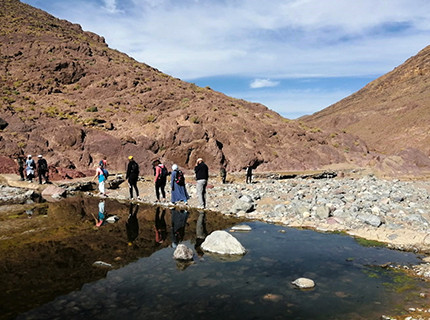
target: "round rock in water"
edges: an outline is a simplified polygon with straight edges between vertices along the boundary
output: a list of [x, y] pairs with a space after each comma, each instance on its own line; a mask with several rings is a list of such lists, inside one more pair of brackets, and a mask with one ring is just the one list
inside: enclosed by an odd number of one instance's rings
[[315, 285], [314, 281], [310, 279], [306, 278], [299, 278], [294, 281], [291, 283], [298, 287], [302, 289], [304, 289], [313, 288]]
[[239, 225], [237, 225], [232, 227], [231, 229], [235, 231], [250, 231], [253, 229], [250, 226], [243, 224]]
[[193, 258], [193, 251], [183, 244], [178, 244], [178, 245], [175, 250], [173, 255], [174, 259], [179, 260], [192, 260]]
[[246, 253], [246, 250], [238, 240], [226, 231], [213, 231], [210, 235], [206, 237], [205, 241], [202, 243], [201, 248], [205, 251], [221, 254], [234, 255], [242, 255]]

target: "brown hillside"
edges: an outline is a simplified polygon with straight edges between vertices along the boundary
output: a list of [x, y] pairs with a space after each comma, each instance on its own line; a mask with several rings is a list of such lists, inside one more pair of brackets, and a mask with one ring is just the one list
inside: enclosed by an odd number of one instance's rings
[[[227, 165], [228, 170], [236, 171], [251, 163], [262, 170], [299, 170], [320, 168], [327, 165], [341, 163], [365, 164], [370, 160], [366, 145], [359, 139], [351, 135], [326, 131], [285, 119], [262, 105], [231, 98], [221, 93], [173, 78], [120, 52], [108, 48], [103, 38], [90, 32], [84, 32], [79, 25], [57, 19], [46, 13], [15, 0], [2, 0], [0, 4], [0, 88], [1, 92], [0, 147], [4, 156], [13, 157], [19, 154], [44, 154], [50, 163], [58, 167], [83, 170], [93, 167], [103, 156], [107, 156], [111, 170], [124, 170], [127, 156], [134, 155], [145, 173], [151, 172], [150, 162], [158, 157], [170, 165], [175, 162], [184, 169], [193, 169], [196, 158], [203, 157], [215, 173], [221, 165]], [[12, 170], [10, 168], [0, 164], [0, 171]]]
[[365, 141], [370, 150], [389, 155], [410, 153], [409, 157], [421, 157], [424, 162], [430, 155], [430, 45], [415, 56], [409, 59], [403, 64], [387, 74], [370, 83], [361, 90], [320, 112], [302, 119], [307, 124], [315, 126], [322, 126], [331, 130], [342, 130], [358, 136]]

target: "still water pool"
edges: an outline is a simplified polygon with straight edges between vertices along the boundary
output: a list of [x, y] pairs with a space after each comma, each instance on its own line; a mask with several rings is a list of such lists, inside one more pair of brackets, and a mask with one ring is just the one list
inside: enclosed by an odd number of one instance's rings
[[[419, 257], [411, 253], [400, 252], [383, 248], [363, 247], [352, 238], [344, 235], [319, 233], [308, 230], [299, 230], [258, 222], [246, 222], [253, 231], [232, 233], [247, 250], [246, 256], [229, 259], [201, 252], [199, 246], [205, 235], [216, 229], [215, 221], [227, 220], [211, 212], [185, 211], [147, 207], [136, 214], [139, 227], [136, 239], [129, 239], [128, 225], [135, 209], [123, 204], [108, 202], [120, 218], [115, 224], [105, 224], [97, 231], [93, 226], [87, 230], [101, 236], [91, 240], [109, 243], [105, 237], [123, 237], [116, 243], [121, 243], [125, 251], [109, 245], [97, 245], [103, 252], [116, 251], [113, 255], [104, 256], [107, 263], [123, 262], [119, 268], [106, 271], [100, 279], [83, 283], [70, 292], [56, 296], [49, 301], [18, 315], [16, 319], [278, 319], [379, 319], [382, 314], [398, 314], [409, 305], [417, 306], [420, 302], [419, 292], [428, 292], [425, 282], [409, 278], [401, 272], [379, 267], [387, 263], [406, 265], [419, 263]], [[173, 258], [175, 244], [181, 242], [194, 250], [195, 256], [193, 263], [176, 262]], [[290, 283], [300, 277], [312, 278], [316, 284], [315, 288], [308, 290], [297, 289]], [[140, 252], [140, 256], [124, 263], [119, 257], [128, 255], [127, 250]], [[98, 203], [94, 202], [86, 203], [87, 210], [97, 211]], [[142, 251], [143, 242], [136, 246], [138, 239], [143, 239], [152, 249]], [[222, 225], [227, 230], [239, 221]], [[160, 220], [164, 220], [165, 226], [160, 229]], [[88, 273], [93, 272], [94, 267], [88, 266]], [[115, 228], [123, 231], [114, 232]]]

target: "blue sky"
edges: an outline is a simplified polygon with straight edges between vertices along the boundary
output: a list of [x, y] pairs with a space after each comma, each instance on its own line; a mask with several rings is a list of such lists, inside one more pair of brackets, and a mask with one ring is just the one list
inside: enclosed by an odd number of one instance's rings
[[105, 37], [109, 47], [121, 51], [174, 77], [222, 92], [230, 96], [261, 103], [285, 117], [292, 119], [318, 111], [361, 89], [365, 84], [390, 71], [430, 44], [430, 1], [425, 0], [230, 0], [24, 0], [22, 1], [48, 12], [56, 17], [80, 24], [84, 30], [91, 31]]

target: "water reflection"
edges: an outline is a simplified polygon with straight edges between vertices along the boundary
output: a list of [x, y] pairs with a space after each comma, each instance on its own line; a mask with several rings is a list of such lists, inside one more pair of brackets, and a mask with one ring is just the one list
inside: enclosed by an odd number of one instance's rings
[[138, 236], [139, 232], [139, 223], [137, 218], [137, 214], [139, 210], [139, 204], [131, 203], [130, 202], [129, 209], [129, 215], [126, 223], [126, 227], [128, 243], [129, 246], [132, 246], [134, 241], [135, 241]]
[[[194, 248], [198, 256], [202, 240], [214, 230], [226, 229], [242, 221], [211, 213], [124, 204], [107, 199], [105, 205], [109, 213], [120, 217], [117, 223], [105, 225], [94, 232], [93, 212], [98, 211], [99, 201], [95, 199], [79, 199], [49, 205], [49, 214], [42, 220], [55, 231], [44, 232], [44, 237], [36, 242], [27, 237], [21, 245], [0, 247], [0, 267], [5, 271], [0, 279], [0, 319], [12, 319], [19, 315], [17, 319], [172, 319], [235, 319], [239, 318], [270, 319], [375, 319], [387, 311], [393, 310], [393, 306], [420, 292], [420, 282], [414, 280], [402, 297], [384, 284], [389, 283], [396, 285], [395, 274], [388, 270], [367, 267], [389, 261], [403, 264], [416, 263], [419, 259], [413, 254], [378, 248], [363, 248], [349, 237], [317, 233], [312, 231], [289, 229], [284, 233], [279, 232], [282, 227], [256, 222], [249, 223], [252, 227], [252, 232], [232, 234], [250, 251], [238, 262], [228, 263], [218, 261], [208, 254], [204, 259], [196, 259], [192, 267], [178, 266], [172, 258], [174, 244], [183, 243]], [[318, 285], [311, 292], [294, 289], [290, 282], [301, 276], [313, 278]], [[112, 264], [114, 270], [109, 271], [91, 267], [95, 260]], [[135, 221], [138, 225], [130, 239], [128, 229]], [[15, 242], [25, 237], [36, 236], [35, 232], [16, 237]], [[39, 216], [24, 220], [34, 223]], [[82, 218], [82, 212], [93, 213]], [[133, 245], [127, 246], [131, 238]]]
[[[163, 207], [157, 207], [155, 211], [155, 226], [154, 224], [155, 232], [155, 240], [156, 244], [161, 244], [166, 240], [167, 236], [167, 228], [165, 219], [166, 211], [167, 209]], [[161, 211], [161, 216], [160, 214]]]
[[[105, 278], [110, 269], [96, 268], [92, 266], [95, 261], [102, 261], [113, 266], [114, 269], [120, 269], [144, 257], [149, 257], [161, 250], [170, 249], [173, 240], [177, 243], [184, 241], [194, 242], [196, 238], [197, 211], [192, 210], [171, 212], [170, 208], [124, 203], [109, 199], [100, 200], [96, 198], [77, 197], [36, 206], [31, 209], [25, 208], [19, 216], [20, 228], [3, 230], [0, 249], [0, 268], [2, 276], [0, 282], [0, 319], [13, 319], [16, 315], [53, 300], [58, 296], [81, 289], [83, 285]], [[221, 215], [213, 213], [207, 223], [209, 230], [226, 229], [238, 223], [239, 219], [227, 219]], [[173, 262], [171, 251], [168, 262]], [[114, 223], [106, 223], [110, 217]], [[175, 237], [170, 238], [171, 229]]]
[[200, 259], [202, 259], [204, 254], [203, 250], [201, 249], [201, 245], [204, 241], [207, 235], [208, 235], [206, 227], [206, 213], [203, 211], [199, 211], [198, 214], [196, 229], [196, 241], [194, 247], [197, 254]]
[[175, 208], [171, 208], [173, 209], [170, 209], [171, 213], [171, 220], [172, 228], [171, 226], [172, 236], [172, 248], [176, 248], [178, 244], [184, 240], [185, 232], [185, 228], [187, 224], [187, 220], [190, 213], [186, 210], [179, 210]]

